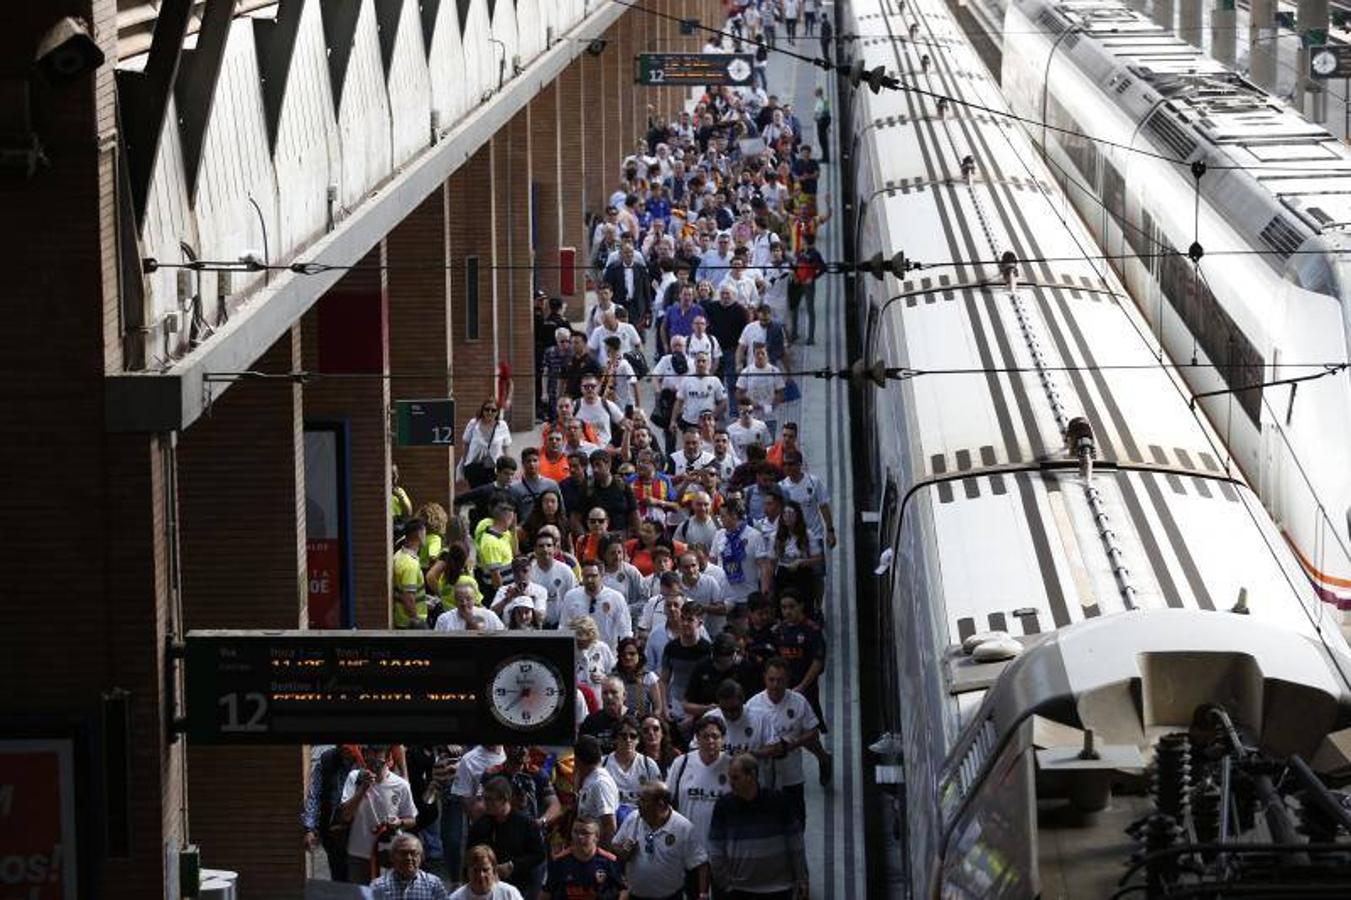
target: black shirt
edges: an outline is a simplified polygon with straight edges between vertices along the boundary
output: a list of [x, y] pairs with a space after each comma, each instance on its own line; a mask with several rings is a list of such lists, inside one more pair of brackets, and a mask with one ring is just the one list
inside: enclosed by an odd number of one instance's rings
[[763, 688], [763, 679], [760, 668], [748, 660], [744, 660], [725, 670], [719, 670], [711, 657], [707, 657], [696, 664], [686, 689], [685, 699], [693, 704], [712, 705], [717, 703], [716, 692], [722, 682], [728, 679], [734, 680], [742, 687], [743, 699], [748, 699]]
[[575, 354], [568, 360], [562, 371], [562, 375], [565, 382], [567, 394], [571, 397], [576, 398], [581, 396], [581, 383], [584, 376], [589, 375], [603, 375], [603, 369], [589, 353], [579, 359]]
[[501, 824], [487, 814], [480, 816], [469, 828], [466, 846], [486, 844], [493, 849], [499, 865], [510, 861], [513, 865], [511, 873], [505, 880], [519, 889], [528, 889], [532, 883], [535, 868], [546, 859], [545, 848], [538, 827], [524, 814], [513, 810]]
[[612, 474], [610, 484], [603, 486], [593, 483], [587, 497], [585, 509], [589, 510], [596, 507], [603, 509], [609, 517], [612, 529], [627, 532], [631, 519], [631, 515], [637, 508], [636, 500], [630, 487]]
[[615, 748], [615, 734], [622, 720], [622, 716], [616, 716], [602, 708], [584, 718], [580, 728], [580, 733], [594, 736], [600, 744], [603, 753], [607, 754], [613, 752]]
[[716, 300], [704, 306], [705, 317], [708, 323], [708, 332], [717, 338], [725, 353], [732, 353], [738, 344], [742, 331], [749, 320], [746, 310], [740, 303], [725, 304]]

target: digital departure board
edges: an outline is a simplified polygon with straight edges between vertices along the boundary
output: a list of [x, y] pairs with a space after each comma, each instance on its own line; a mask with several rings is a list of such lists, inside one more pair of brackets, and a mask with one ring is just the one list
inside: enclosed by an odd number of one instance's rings
[[641, 53], [636, 58], [636, 82], [642, 85], [655, 86], [675, 85], [690, 86], [717, 85], [747, 85], [751, 83], [753, 68], [753, 57], [748, 54], [702, 53]]
[[339, 632], [291, 631], [197, 631], [188, 633], [185, 645], [187, 735], [192, 742], [202, 744], [281, 744], [382, 742], [571, 744], [574, 738], [574, 639], [570, 633], [450, 633], [391, 631]]

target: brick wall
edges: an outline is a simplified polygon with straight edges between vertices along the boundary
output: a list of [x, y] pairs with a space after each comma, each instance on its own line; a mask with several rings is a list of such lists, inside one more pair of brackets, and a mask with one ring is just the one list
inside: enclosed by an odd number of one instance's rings
[[[297, 628], [305, 624], [304, 461], [302, 450], [302, 389], [286, 381], [248, 381], [235, 384], [183, 437], [177, 450], [183, 597], [188, 628]], [[303, 753], [300, 747], [260, 748], [244, 753], [234, 749], [194, 747], [189, 750], [190, 839], [201, 846], [206, 865], [240, 872], [241, 891], [254, 898], [294, 898], [304, 881], [303, 857], [297, 853], [295, 817], [280, 812], [279, 803], [289, 811], [303, 791]], [[300, 326], [293, 326], [252, 368], [265, 372], [287, 372], [300, 367]]]
[[[584, 151], [581, 159], [586, 201], [584, 212], [596, 217], [602, 214], [611, 188], [605, 177], [608, 141], [607, 132], [611, 119], [600, 99], [604, 95], [605, 74], [608, 70], [602, 57], [595, 57], [585, 54], [571, 64], [568, 71], [577, 70], [576, 81], [577, 108], [576, 121]], [[563, 84], [566, 94], [568, 81], [565, 77]]]
[[[452, 358], [452, 389], [461, 423], [465, 423], [476, 414], [481, 404], [495, 395], [493, 323], [493, 265], [494, 252], [493, 141], [479, 149], [447, 182], [448, 211], [447, 216], [452, 278], [450, 285], [450, 315]], [[464, 260], [469, 256], [479, 257], [479, 340], [466, 340], [465, 270]]]
[[494, 139], [495, 193], [497, 249], [500, 266], [497, 272], [497, 297], [500, 358], [510, 366], [513, 374], [514, 393], [509, 422], [513, 430], [529, 430], [534, 424], [533, 292], [531, 222], [536, 213], [532, 205], [531, 184], [533, 180], [531, 110], [527, 107], [516, 114]]
[[615, 187], [619, 171], [620, 149], [627, 141], [622, 130], [619, 79], [626, 48], [621, 40], [622, 22], [633, 13], [626, 13], [619, 23], [612, 25], [606, 34], [609, 44], [601, 59], [603, 63], [599, 95], [594, 97], [588, 95], [588, 109], [603, 119], [603, 132], [600, 145], [604, 149], [600, 161], [602, 174], [603, 194], [597, 212], [603, 212], [605, 200]]
[[[561, 233], [559, 179], [560, 166], [558, 84], [556, 80], [541, 91], [529, 104], [530, 158], [531, 179], [535, 187], [534, 203], [535, 227], [535, 283], [552, 296], [557, 294], [559, 285], [558, 254]], [[576, 186], [570, 186], [569, 191], [576, 191]]]
[[318, 379], [306, 385], [303, 398], [305, 421], [342, 421], [347, 422], [351, 520], [348, 524], [352, 554], [349, 578], [352, 586], [356, 626], [364, 628], [389, 628], [391, 578], [389, 572], [391, 548], [389, 520], [390, 468], [391, 459], [389, 425], [390, 380], [379, 376], [388, 372], [388, 298], [383, 271], [376, 267], [385, 260], [383, 240], [359, 264], [373, 268], [352, 270], [307, 313], [302, 322], [302, 357], [306, 372], [350, 372], [358, 364], [333, 351], [333, 332], [342, 330], [345, 342], [360, 342], [354, 353], [369, 352], [375, 364], [369, 379]]
[[[446, 191], [436, 190], [390, 232], [386, 241], [390, 342], [390, 394], [391, 400], [448, 397], [449, 342], [447, 328], [450, 284], [463, 273], [447, 267]], [[447, 506], [451, 493], [451, 451], [430, 447], [394, 448], [392, 452], [402, 483], [415, 504], [435, 501]]]
[[584, 270], [589, 234], [585, 226], [586, 211], [599, 212], [596, 208], [597, 187], [589, 182], [586, 159], [595, 153], [587, 123], [595, 122], [597, 117], [583, 114], [583, 96], [582, 67], [575, 61], [564, 70], [556, 82], [558, 119], [557, 143], [560, 168], [558, 175], [561, 231], [559, 240], [561, 246], [577, 247], [579, 266], [577, 285], [578, 293], [569, 298], [569, 313], [575, 315], [580, 309], [583, 288], [581, 275]]

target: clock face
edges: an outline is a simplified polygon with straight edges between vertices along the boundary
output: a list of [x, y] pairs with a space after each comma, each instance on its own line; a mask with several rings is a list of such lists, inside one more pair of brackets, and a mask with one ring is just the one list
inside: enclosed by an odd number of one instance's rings
[[1333, 52], [1323, 51], [1315, 54], [1312, 59], [1312, 66], [1314, 70], [1320, 74], [1326, 75], [1336, 70], [1337, 66], [1337, 57]]
[[736, 58], [727, 63], [726, 71], [730, 79], [734, 81], [743, 81], [748, 79], [751, 74], [751, 67], [744, 59]]
[[550, 663], [537, 657], [522, 655], [506, 659], [494, 669], [489, 687], [491, 708], [496, 718], [503, 724], [513, 728], [527, 730], [543, 727], [553, 721], [571, 698], [567, 696], [562, 678]]

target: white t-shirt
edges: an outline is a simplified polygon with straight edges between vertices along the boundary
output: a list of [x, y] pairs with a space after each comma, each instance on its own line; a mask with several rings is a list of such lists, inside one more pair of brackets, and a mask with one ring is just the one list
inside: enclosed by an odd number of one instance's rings
[[694, 825], [681, 813], [673, 810], [665, 823], [654, 830], [639, 814], [630, 815], [618, 830], [614, 840], [617, 845], [633, 841], [638, 849], [635, 855], [625, 863], [625, 879], [632, 885], [640, 885], [647, 896], [673, 896], [681, 891], [688, 872], [707, 862], [708, 857], [703, 842], [696, 837]]
[[[682, 572], [680, 588], [687, 601], [697, 601], [706, 606], [710, 603], [719, 602], [724, 599], [724, 590], [717, 580], [702, 573], [698, 576], [694, 585], [687, 584]], [[708, 633], [714, 635], [720, 634], [726, 622], [726, 616], [706, 613], [704, 619]], [[664, 616], [664, 608], [659, 613]]]
[[[728, 721], [721, 708], [716, 706], [704, 715], [722, 720], [727, 726], [727, 733], [724, 742], [724, 752], [732, 758], [741, 753], [753, 753], [763, 748], [778, 743], [779, 739], [774, 729], [772, 719], [762, 711], [743, 706], [740, 718], [735, 721]], [[760, 767], [761, 772], [760, 783], [767, 787], [773, 786], [774, 769], [771, 760], [762, 760]]]
[[[416, 818], [417, 812], [409, 782], [394, 772], [387, 770], [382, 780], [371, 785], [365, 799], [356, 807], [347, 842], [347, 854], [368, 860], [374, 850], [376, 837], [373, 830], [389, 817]], [[348, 775], [341, 796], [341, 801], [345, 803], [356, 794], [358, 777], [363, 770], [355, 767]]]
[[[736, 385], [739, 391], [744, 391], [757, 410], [761, 412], [766, 420], [771, 421], [776, 420], [775, 404], [776, 392], [784, 390], [786, 383], [779, 368], [770, 362], [763, 369], [755, 364], [753, 358], [739, 376]], [[729, 428], [729, 440], [732, 435]]]
[[505, 762], [506, 756], [500, 747], [495, 750], [483, 745], [476, 745], [462, 755], [455, 777], [451, 785], [450, 792], [457, 797], [468, 800], [476, 798], [479, 792], [483, 776], [488, 769]]
[[[434, 631], [439, 632], [467, 631], [466, 623], [457, 608], [451, 608], [440, 615], [437, 619]], [[506, 626], [498, 615], [490, 609], [485, 607], [477, 607], [472, 615], [482, 621], [481, 631], [492, 632], [506, 630]]]
[[788, 293], [792, 270], [788, 263], [784, 262], [775, 267], [772, 263], [766, 268], [763, 277], [766, 283], [766, 288], [762, 299], [763, 303], [769, 305], [772, 311], [772, 321], [787, 322], [789, 310]]
[[744, 270], [739, 278], [733, 276], [729, 273], [718, 286], [719, 294], [724, 287], [731, 287], [738, 302], [747, 307], [752, 308], [759, 305], [760, 301], [759, 291], [750, 268]]
[[618, 305], [612, 302], [608, 307], [603, 307], [598, 301], [592, 308], [586, 319], [585, 332], [589, 340], [592, 333], [602, 325], [604, 312], [614, 311], [618, 309]]
[[644, 784], [661, 778], [660, 768], [655, 761], [641, 753], [637, 753], [629, 769], [625, 770], [615, 754], [611, 752], [603, 760], [603, 769], [610, 775], [618, 789], [619, 795], [619, 802], [628, 805], [636, 805], [639, 793]]
[[749, 321], [744, 327], [738, 340], [738, 345], [745, 348], [748, 363], [753, 363], [753, 344], [758, 343], [765, 343], [768, 347], [768, 329], [757, 320]]
[[499, 880], [486, 895], [474, 892], [467, 883], [449, 895], [451, 900], [524, 900], [523, 896], [515, 886]]
[[727, 581], [724, 598], [743, 605], [751, 593], [760, 590], [760, 573], [757, 561], [770, 556], [770, 549], [764, 536], [749, 523], [743, 523], [744, 527], [741, 532], [744, 547], [740, 560], [734, 560], [729, 555], [729, 537], [725, 528], [718, 531], [710, 551], [710, 558], [719, 562]]
[[[820, 723], [806, 698], [794, 690], [787, 690], [779, 704], [773, 704], [766, 691], [762, 691], [747, 701], [746, 708], [768, 717], [778, 739], [787, 742], [798, 740], [803, 734], [819, 727]], [[773, 761], [776, 786], [780, 788], [802, 784], [805, 780], [802, 761], [803, 749], [799, 747], [790, 751], [784, 756]]]
[[687, 336], [686, 341], [686, 355], [692, 359], [700, 353], [707, 353], [710, 359], [712, 371], [718, 371], [722, 352], [721, 344], [714, 335], [706, 331], [702, 337], [694, 333]]
[[702, 412], [715, 410], [718, 404], [726, 400], [726, 391], [721, 379], [713, 375], [702, 376], [691, 374], [682, 379], [680, 386], [677, 390], [677, 398], [685, 402], [680, 416], [685, 422], [692, 423], [697, 422]]
[[687, 544], [699, 543], [706, 548], [710, 547], [719, 527], [716, 521], [710, 516], [705, 522], [700, 522], [695, 517], [691, 516], [684, 519], [674, 532], [674, 539]]
[[611, 647], [602, 641], [595, 641], [585, 649], [577, 649], [575, 656], [575, 677], [578, 682], [585, 682], [598, 687], [612, 672], [617, 662], [617, 655]]
[[593, 771], [586, 779], [578, 792], [577, 809], [578, 816], [596, 819], [606, 815], [615, 815], [620, 801], [620, 793], [613, 776], [602, 766]]
[[692, 468], [696, 470], [702, 469], [712, 461], [712, 453], [706, 450], [701, 450], [693, 460], [688, 459], [683, 448], [671, 456], [672, 476], [677, 477], [682, 476]]
[[621, 411], [627, 407], [636, 405], [635, 400], [635, 386], [637, 382], [637, 377], [632, 365], [627, 359], [621, 358], [617, 364], [614, 373], [614, 381], [615, 403]]
[[576, 578], [571, 568], [555, 559], [547, 570], [541, 568], [536, 560], [531, 563], [530, 576], [533, 583], [542, 587], [547, 593], [547, 610], [542, 620], [548, 628], [558, 627], [559, 622], [558, 618], [565, 595], [576, 587]]
[[[546, 589], [532, 580], [526, 585], [524, 594], [513, 599], [528, 600], [535, 610], [537, 625], [545, 620], [549, 606], [549, 595]], [[492, 610], [505, 622], [507, 618], [505, 614], [509, 593], [514, 585], [508, 584], [499, 588], [491, 603]]]
[[560, 616], [560, 627], [566, 627], [575, 617], [590, 616], [595, 620], [602, 642], [608, 644], [611, 650], [616, 650], [619, 639], [632, 636], [632, 624], [627, 598], [611, 588], [603, 587], [594, 599], [588, 595], [584, 586], [577, 586], [565, 595]]
[[801, 506], [808, 531], [812, 538], [825, 539], [825, 525], [820, 505], [829, 503], [829, 497], [824, 486], [819, 477], [811, 473], [804, 473], [800, 482], [794, 482], [787, 477], [779, 483], [780, 490], [789, 498], [795, 501]]
[[667, 354], [661, 357], [652, 368], [649, 375], [660, 378], [658, 390], [666, 390], [677, 391], [687, 374], [693, 371], [693, 362], [687, 353], [686, 358], [688, 365], [686, 374], [681, 374], [677, 372], [673, 364], [671, 355]]
[[701, 847], [706, 849], [709, 829], [713, 808], [719, 797], [730, 792], [730, 788], [727, 775], [731, 758], [724, 753], [719, 755], [712, 765], [705, 765], [697, 751], [683, 755], [674, 761], [668, 773], [667, 784], [671, 792], [675, 809], [691, 821], [696, 837]]
[[727, 432], [732, 444], [741, 458], [746, 458], [746, 448], [753, 444], [758, 444], [767, 449], [772, 442], [766, 422], [752, 417], [750, 426], [742, 425], [739, 418], [727, 427]]
[[612, 336], [619, 336], [621, 344], [620, 352], [626, 354], [642, 346], [642, 341], [633, 325], [626, 322], [619, 322], [615, 330], [611, 331], [602, 324], [597, 327], [591, 334], [588, 340], [588, 347], [596, 357], [599, 365], [603, 368], [608, 360], [608, 353], [604, 343], [605, 338]]
[[612, 432], [612, 424], [623, 420], [623, 410], [611, 401], [597, 397], [595, 401], [588, 403], [584, 398], [576, 401], [574, 414], [577, 419], [592, 426], [602, 446], [610, 444]]

